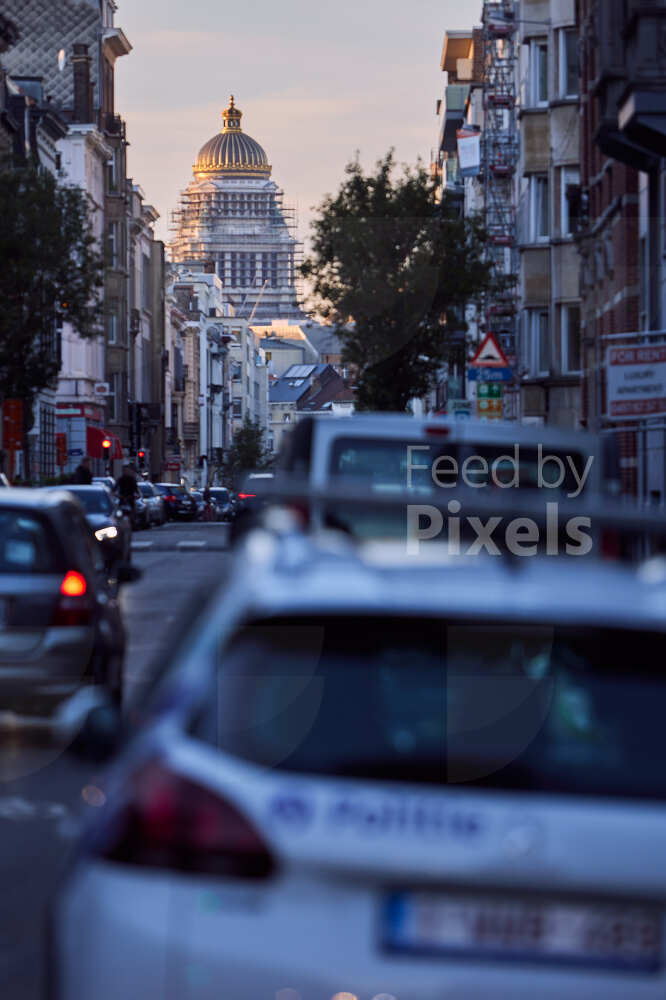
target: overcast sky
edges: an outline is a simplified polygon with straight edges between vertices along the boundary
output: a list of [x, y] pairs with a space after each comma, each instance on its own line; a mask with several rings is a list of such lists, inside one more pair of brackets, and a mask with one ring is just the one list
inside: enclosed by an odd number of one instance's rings
[[442, 95], [445, 78], [439, 67], [445, 30], [469, 27], [479, 21], [482, 0], [280, 0], [242, 0], [234, 4], [211, 0], [120, 0], [116, 24], [123, 28], [135, 50], [117, 63], [117, 110], [128, 122], [129, 172], [161, 214], [157, 235], [166, 240], [169, 213], [176, 207], [178, 192], [189, 183], [197, 151], [221, 126], [220, 114], [232, 92], [243, 114], [243, 129], [263, 145], [273, 166], [273, 178], [285, 189], [286, 199], [299, 209], [301, 237], [306, 235], [311, 208], [339, 186], [345, 165], [358, 149], [365, 164], [370, 165], [393, 145], [401, 162], [414, 162], [419, 155], [428, 161], [437, 136], [436, 99]]

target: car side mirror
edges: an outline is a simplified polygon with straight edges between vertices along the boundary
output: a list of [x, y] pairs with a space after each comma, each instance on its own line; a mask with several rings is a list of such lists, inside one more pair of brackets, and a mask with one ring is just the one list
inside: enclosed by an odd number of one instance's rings
[[141, 569], [130, 564], [121, 564], [117, 570], [116, 576], [118, 584], [128, 584], [137, 582], [142, 578], [143, 574]]

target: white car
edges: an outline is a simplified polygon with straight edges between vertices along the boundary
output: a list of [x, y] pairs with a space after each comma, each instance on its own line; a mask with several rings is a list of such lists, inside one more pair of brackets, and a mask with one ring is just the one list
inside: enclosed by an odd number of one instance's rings
[[179, 1000], [446, 1000], [563, 1000], [662, 1000], [666, 991], [666, 565], [656, 561], [636, 570], [589, 560], [478, 558], [436, 561], [432, 548], [413, 561], [387, 545], [356, 550], [342, 540], [253, 532], [239, 549], [230, 583], [203, 608], [143, 712], [143, 723], [97, 791], [105, 804], [83, 838], [75, 865], [54, 906], [51, 923], [53, 989], [59, 1000], [173, 997]]

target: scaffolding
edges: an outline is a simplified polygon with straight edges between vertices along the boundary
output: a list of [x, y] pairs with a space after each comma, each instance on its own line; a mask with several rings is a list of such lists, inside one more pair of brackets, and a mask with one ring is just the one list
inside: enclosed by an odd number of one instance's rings
[[[214, 264], [217, 272], [237, 300], [237, 315], [247, 318], [253, 313], [259, 315], [271, 309], [271, 289], [276, 292], [294, 288], [294, 314], [299, 313], [303, 295], [299, 269], [303, 259], [303, 244], [297, 237], [297, 213], [294, 207], [285, 203], [283, 190], [273, 185], [267, 190], [228, 189], [197, 184], [180, 193], [178, 208], [169, 215], [169, 227], [172, 238], [169, 244], [171, 261], [201, 266]], [[260, 308], [262, 298], [265, 302], [265, 309]]]
[[512, 364], [517, 357], [518, 277], [517, 203], [516, 178], [519, 156], [517, 91], [519, 47], [517, 7], [515, 0], [485, 0], [483, 8], [483, 91], [484, 125], [482, 147], [482, 173], [485, 195], [485, 224], [488, 242], [488, 253], [497, 276], [504, 279], [500, 290], [487, 293], [484, 309], [486, 332], [493, 334]]

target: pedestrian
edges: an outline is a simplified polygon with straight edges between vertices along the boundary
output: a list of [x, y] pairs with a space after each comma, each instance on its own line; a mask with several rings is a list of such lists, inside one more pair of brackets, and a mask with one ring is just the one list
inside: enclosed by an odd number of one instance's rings
[[93, 480], [92, 473], [90, 469], [90, 459], [86, 456], [82, 458], [81, 462], [74, 472], [73, 483], [77, 485], [91, 485]]

